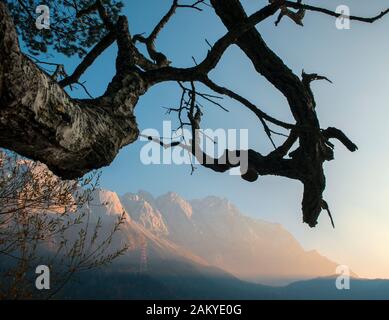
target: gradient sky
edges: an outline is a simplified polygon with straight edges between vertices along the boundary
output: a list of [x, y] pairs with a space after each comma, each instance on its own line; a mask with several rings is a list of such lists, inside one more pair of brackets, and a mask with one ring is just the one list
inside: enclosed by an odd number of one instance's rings
[[[103, 170], [102, 187], [121, 193], [143, 189], [157, 195], [173, 190], [188, 199], [214, 195], [228, 198], [240, 208], [245, 214], [281, 224], [295, 236], [306, 249], [315, 249], [339, 263], [349, 265], [352, 270], [363, 277], [389, 277], [389, 220], [387, 200], [389, 199], [388, 171], [389, 155], [388, 144], [389, 88], [389, 17], [372, 25], [352, 22], [350, 30], [337, 30], [333, 18], [314, 13], [307, 13], [303, 29], [285, 18], [278, 27], [274, 26], [275, 16], [257, 26], [266, 42], [294, 72], [300, 75], [302, 70], [324, 74], [335, 83], [315, 82], [313, 88], [317, 103], [317, 110], [322, 127], [335, 126], [343, 130], [359, 147], [359, 152], [351, 153], [336, 141], [335, 160], [326, 164], [327, 186], [324, 197], [330, 205], [337, 229], [332, 229], [327, 213], [322, 214], [317, 227], [312, 229], [302, 223], [301, 205], [302, 185], [298, 182], [276, 177], [261, 177], [256, 183], [247, 183], [238, 177], [215, 173], [200, 166], [191, 177], [190, 166], [162, 165], [144, 166], [139, 159], [140, 149], [145, 143], [138, 142], [123, 149], [113, 163]], [[192, 55], [200, 62], [208, 50], [205, 39], [212, 43], [225, 33], [225, 29], [211, 8], [206, 8], [202, 13], [182, 8], [160, 35], [156, 44], [159, 50], [165, 53], [175, 66], [193, 66]], [[225, 54], [219, 66], [212, 74], [212, 79], [247, 97], [268, 113], [284, 120], [291, 120], [289, 108], [281, 94], [254, 71], [249, 61], [237, 47], [233, 46]], [[225, 113], [211, 104], [206, 108], [202, 128], [249, 128], [249, 145], [264, 153], [272, 149], [256, 119], [240, 105], [225, 98], [224, 104], [231, 112]], [[154, 128], [162, 131], [162, 121], [170, 119], [163, 108], [178, 105], [180, 91], [175, 83], [154, 86], [142, 99], [135, 110], [140, 129]], [[125, 0], [125, 13], [128, 17], [132, 34], [149, 33], [171, 4], [170, 0]], [[101, 94], [114, 73], [114, 60], [116, 49], [112, 46], [82, 78], [94, 96]], [[342, 0], [310, 1], [304, 3], [323, 6], [333, 10], [340, 4], [350, 5], [352, 15], [375, 15], [389, 4], [384, 0]], [[265, 0], [241, 0], [251, 14], [266, 4]], [[77, 65], [78, 59], [65, 60], [68, 72]], [[83, 96], [81, 90], [72, 94]]]

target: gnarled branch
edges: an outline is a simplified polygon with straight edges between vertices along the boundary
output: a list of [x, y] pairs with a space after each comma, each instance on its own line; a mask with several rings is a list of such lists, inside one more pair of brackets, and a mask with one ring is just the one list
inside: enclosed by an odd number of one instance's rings
[[[106, 27], [106, 35], [86, 56], [72, 74], [59, 82], [37, 67], [35, 63], [20, 51], [14, 24], [4, 3], [0, 3], [0, 146], [9, 148], [23, 155], [46, 163], [52, 171], [64, 178], [78, 177], [91, 170], [110, 164], [122, 147], [135, 141], [139, 134], [134, 112], [139, 99], [151, 86], [166, 81], [191, 82], [190, 99], [184, 108], [178, 108], [179, 116], [186, 112], [189, 122], [181, 123], [191, 125], [193, 138], [190, 146], [173, 143], [169, 147], [184, 147], [196, 157], [206, 167], [221, 173], [242, 164], [233, 162], [232, 152], [227, 150], [220, 159], [214, 159], [198, 149], [200, 123], [203, 115], [198, 105], [195, 81], [201, 82], [217, 93], [228, 96], [237, 101], [254, 113], [270, 139], [275, 131], [268, 124], [290, 131], [284, 142], [278, 148], [272, 139], [275, 149], [265, 156], [254, 150], [236, 150], [240, 154], [247, 152], [248, 169], [241, 177], [248, 181], [255, 181], [261, 175], [277, 175], [301, 181], [305, 187], [302, 202], [303, 221], [314, 227], [322, 210], [329, 210], [323, 196], [326, 184], [323, 166], [324, 162], [334, 159], [333, 146], [329, 140], [337, 139], [351, 151], [356, 151], [357, 147], [343, 132], [335, 128], [321, 129], [315, 108], [316, 104], [310, 84], [315, 80], [329, 80], [321, 75], [303, 73], [301, 79], [268, 47], [255, 25], [281, 11], [279, 19], [286, 15], [301, 25], [305, 11], [312, 11], [335, 17], [341, 16], [333, 11], [305, 4], [301, 1], [271, 0], [269, 4], [248, 17], [239, 0], [210, 0], [216, 13], [228, 30], [226, 34], [215, 42], [204, 59], [194, 66], [186, 68], [173, 68], [166, 57], [156, 50], [154, 43], [158, 35], [179, 7], [199, 9], [198, 5], [206, 2], [199, 0], [190, 5], [182, 5], [174, 0], [169, 10], [147, 38], [140, 36], [131, 37], [126, 17], [120, 16], [116, 22], [110, 20], [101, 1], [97, 0], [92, 6], [77, 13], [81, 16], [97, 10]], [[264, 112], [245, 98], [230, 90], [215, 83], [209, 79], [209, 74], [217, 65], [225, 52], [232, 44], [236, 44], [250, 60], [254, 69], [283, 94], [295, 123], [283, 122]], [[108, 47], [116, 41], [118, 48], [116, 63], [116, 73], [102, 96], [95, 99], [72, 99], [63, 88], [79, 81], [82, 75]], [[389, 13], [389, 9], [372, 18], [350, 16], [351, 20], [373, 23]], [[145, 43], [150, 57], [154, 62], [142, 55], [135, 45], [136, 41]]]

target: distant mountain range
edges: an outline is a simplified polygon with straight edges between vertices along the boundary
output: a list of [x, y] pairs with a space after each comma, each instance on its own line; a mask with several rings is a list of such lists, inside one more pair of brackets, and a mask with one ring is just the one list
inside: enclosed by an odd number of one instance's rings
[[293, 281], [335, 274], [337, 264], [322, 256], [317, 251], [305, 251], [292, 235], [279, 225], [244, 216], [230, 201], [212, 196], [203, 199], [187, 201], [175, 193], [168, 193], [155, 199], [149, 192], [141, 191], [136, 194], [127, 193], [121, 197], [109, 191], [100, 190], [98, 196], [100, 202], [108, 203], [100, 214], [110, 215], [125, 211], [131, 219], [131, 223], [141, 228], [149, 240], [151, 249], [154, 242], [158, 242], [162, 251], [173, 247], [185, 256], [197, 262], [201, 262], [221, 269], [241, 279], [260, 283], [273, 284], [285, 284]]
[[[336, 290], [334, 275], [337, 264], [322, 256], [315, 251], [305, 251], [288, 231], [279, 225], [244, 216], [229, 200], [213, 197], [197, 200], [187, 201], [174, 192], [155, 198], [149, 192], [141, 191], [136, 194], [128, 193], [120, 197], [116, 193], [105, 190], [98, 190], [95, 194], [95, 204], [90, 207], [95, 219], [101, 217], [104, 226], [124, 212], [126, 216], [125, 223], [113, 244], [114, 246], [124, 242], [130, 243], [130, 250], [107, 268], [79, 275], [78, 281], [67, 285], [62, 297], [84, 299], [283, 299], [389, 299], [389, 280], [366, 280], [353, 278], [351, 282], [351, 290]], [[285, 285], [275, 287], [269, 284]]]

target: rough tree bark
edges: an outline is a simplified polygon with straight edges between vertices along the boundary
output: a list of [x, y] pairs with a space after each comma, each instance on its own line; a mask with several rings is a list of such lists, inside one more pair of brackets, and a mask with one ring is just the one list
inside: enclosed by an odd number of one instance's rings
[[110, 164], [113, 160], [121, 147], [135, 141], [138, 137], [138, 130], [134, 114], [134, 109], [140, 96], [146, 92], [148, 86], [136, 71], [126, 72], [125, 76], [119, 73], [112, 81], [107, 91], [101, 98], [94, 100], [76, 100], [71, 98], [56, 81], [40, 69], [20, 51], [14, 25], [5, 5], [0, 2], [0, 104], [1, 108], [0, 121], [0, 144], [23, 155], [46, 163], [51, 170], [58, 175], [67, 178], [79, 177], [90, 170]]
[[[252, 182], [262, 175], [277, 175], [301, 181], [304, 186], [302, 205], [303, 221], [312, 227], [316, 225], [320, 213], [324, 208], [331, 215], [322, 195], [326, 184], [322, 163], [333, 159], [333, 145], [328, 139], [338, 139], [352, 152], [358, 148], [343, 132], [336, 128], [321, 129], [316, 112], [316, 103], [310, 85], [311, 81], [327, 79], [316, 74], [303, 74], [300, 80], [266, 44], [254, 25], [281, 11], [276, 23], [280, 22], [283, 16], [287, 16], [300, 25], [307, 10], [335, 17], [340, 15], [329, 10], [303, 4], [299, 1], [274, 0], [253, 15], [247, 16], [239, 0], [210, 0], [216, 13], [229, 31], [214, 44], [203, 61], [192, 68], [173, 68], [164, 54], [157, 51], [154, 40], [179, 7], [194, 7], [199, 1], [191, 6], [184, 6], [173, 0], [172, 6], [148, 38], [138, 35], [131, 37], [126, 17], [122, 16], [113, 24], [99, 2], [77, 14], [82, 14], [97, 10], [106, 26], [107, 34], [87, 55], [72, 75], [58, 82], [52, 77], [44, 72], [20, 50], [14, 24], [5, 4], [0, 1], [0, 146], [11, 149], [22, 155], [45, 163], [55, 174], [67, 179], [79, 177], [90, 171], [110, 164], [121, 148], [135, 141], [139, 135], [134, 111], [139, 99], [151, 86], [164, 81], [191, 82], [190, 90], [183, 87], [184, 93], [189, 93], [189, 101], [181, 100], [180, 115], [185, 109], [195, 137], [200, 125], [201, 113], [196, 106], [196, 91], [194, 82], [201, 82], [215, 92], [233, 98], [254, 113], [271, 139], [271, 132], [267, 123], [289, 130], [289, 136], [283, 144], [267, 155], [263, 155], [254, 150], [248, 150], [249, 170], [241, 178]], [[254, 69], [284, 95], [296, 124], [285, 123], [270, 116], [243, 97], [228, 89], [218, 85], [208, 78], [209, 72], [216, 67], [223, 53], [232, 44], [237, 44], [251, 61]], [[116, 72], [105, 93], [100, 98], [79, 100], [71, 98], [64, 90], [66, 86], [76, 83], [80, 77], [103, 51], [116, 41], [117, 45]], [[223, 162], [215, 158], [213, 163], [203, 165], [217, 172], [223, 172], [238, 165], [231, 162]], [[389, 9], [372, 18], [350, 17], [350, 19], [371, 23], [385, 16]], [[137, 42], [145, 44], [150, 58], [143, 56], [136, 46]], [[178, 143], [170, 146], [182, 146], [196, 156], [193, 141], [190, 147]], [[291, 150], [296, 141], [299, 145], [295, 150]], [[202, 153], [203, 158], [209, 157]]]
[[[92, 100], [75, 100], [68, 96], [62, 87], [78, 80], [79, 74], [83, 72], [104, 49], [101, 44], [96, 46], [72, 76], [58, 83], [39, 68], [20, 51], [14, 24], [4, 3], [0, 3], [0, 48], [1, 110], [0, 145], [13, 150], [25, 156], [44, 162], [56, 174], [65, 178], [77, 178], [91, 170], [109, 165], [122, 147], [135, 141], [139, 134], [134, 114], [134, 110], [139, 98], [151, 86], [162, 81], [177, 80], [198, 80], [209, 70], [215, 66], [223, 52], [235, 37], [235, 32], [223, 38], [204, 62], [197, 67], [184, 69], [162, 67], [154, 72], [144, 73], [137, 66], [151, 70], [157, 67], [142, 57], [136, 49], [130, 37], [126, 18], [122, 16], [111, 36], [116, 39], [119, 49], [117, 60], [117, 72], [103, 97]], [[110, 39], [104, 38], [102, 42], [107, 46], [111, 43]], [[253, 17], [255, 21], [261, 20], [262, 14]], [[274, 5], [271, 11], [275, 11]]]

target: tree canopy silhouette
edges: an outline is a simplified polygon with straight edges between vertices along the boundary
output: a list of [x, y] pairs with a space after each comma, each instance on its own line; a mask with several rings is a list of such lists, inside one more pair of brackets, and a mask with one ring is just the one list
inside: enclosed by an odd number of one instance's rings
[[[310, 85], [314, 80], [329, 80], [317, 74], [302, 73], [300, 77], [292, 72], [277, 54], [270, 49], [255, 26], [268, 19], [274, 19], [277, 25], [284, 18], [289, 18], [299, 25], [303, 25], [304, 17], [310, 13], [326, 15], [330, 18], [338, 18], [342, 15], [327, 9], [306, 4], [302, 1], [270, 0], [268, 4], [251, 15], [247, 15], [240, 0], [173, 0], [168, 12], [161, 14], [161, 20], [148, 35], [132, 35], [126, 16], [121, 14], [122, 2], [115, 0], [66, 0], [52, 1], [53, 13], [51, 29], [39, 31], [35, 28], [35, 10], [39, 0], [7, 0], [0, 3], [0, 146], [13, 150], [24, 156], [43, 162], [57, 175], [66, 179], [77, 178], [94, 169], [109, 165], [122, 147], [132, 143], [140, 136], [134, 110], [140, 97], [156, 84], [171, 81], [178, 82], [183, 91], [183, 98], [178, 108], [173, 111], [188, 118], [181, 124], [190, 126], [195, 136], [201, 124], [202, 113], [196, 99], [202, 94], [196, 88], [196, 84], [201, 83], [217, 94], [230, 97], [252, 112], [271, 140], [276, 131], [270, 128], [277, 127], [288, 131], [285, 142], [266, 155], [254, 150], [248, 150], [248, 171], [241, 174], [242, 178], [251, 182], [263, 175], [276, 175], [301, 181], [304, 186], [302, 205], [303, 221], [314, 227], [322, 210], [330, 210], [322, 195], [326, 185], [323, 163], [334, 159], [334, 146], [329, 140], [337, 138], [349, 151], [356, 151], [357, 147], [338, 127], [322, 128], [315, 109], [317, 105]], [[213, 10], [228, 30], [220, 39], [213, 43], [203, 60], [186, 68], [178, 68], [156, 47], [155, 40], [174, 14], [181, 10]], [[225, 51], [233, 44], [237, 45], [251, 61], [256, 72], [272, 84], [286, 99], [295, 123], [284, 122], [264, 112], [261, 108], [235, 92], [212, 81], [208, 75], [218, 64]], [[74, 99], [64, 90], [68, 87], [78, 84], [81, 76], [108, 47], [117, 43], [116, 72], [102, 96], [88, 99]], [[81, 62], [69, 76], [60, 64], [56, 68], [56, 72], [49, 74], [40, 68], [41, 62], [34, 55], [52, 50], [69, 56], [78, 55], [82, 58]], [[208, 161], [199, 161], [214, 171], [223, 172], [239, 165], [230, 161], [227, 155], [225, 163], [216, 158], [210, 166]], [[367, 23], [373, 23], [388, 14], [389, 9], [371, 18], [351, 16], [351, 20]], [[194, 153], [199, 140], [194, 136], [186, 149], [200, 159], [208, 157], [205, 153]], [[30, 53], [23, 53], [19, 46], [18, 34]], [[147, 53], [143, 54], [142, 45]]]

